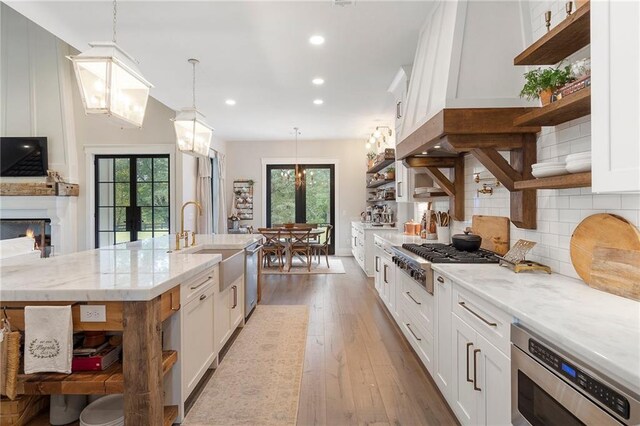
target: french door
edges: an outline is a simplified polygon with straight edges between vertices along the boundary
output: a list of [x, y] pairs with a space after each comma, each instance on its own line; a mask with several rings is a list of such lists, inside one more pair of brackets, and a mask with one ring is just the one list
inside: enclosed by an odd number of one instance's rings
[[303, 184], [296, 186], [295, 171], [295, 165], [267, 165], [267, 173], [266, 180], [267, 184], [266, 205], [267, 209], [266, 214], [267, 228], [276, 224], [291, 223], [308, 223], [317, 224], [320, 228], [330, 224], [334, 227], [333, 237], [330, 246], [330, 253], [335, 254], [335, 165], [310, 164], [306, 165], [297, 165]]
[[126, 242], [169, 234], [170, 212], [170, 192], [169, 155], [100, 155], [95, 157], [95, 242], [96, 248]]

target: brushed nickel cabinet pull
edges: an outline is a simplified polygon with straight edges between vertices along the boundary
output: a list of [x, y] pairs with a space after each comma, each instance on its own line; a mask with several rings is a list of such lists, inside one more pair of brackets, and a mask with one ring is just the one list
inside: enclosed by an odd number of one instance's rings
[[377, 256], [375, 256], [375, 272], [379, 272], [379, 259], [381, 259]]
[[485, 323], [486, 324], [490, 326], [495, 327], [496, 327], [498, 323], [490, 322], [474, 311], [468, 307], [464, 301], [460, 301], [462, 302], [458, 302], [458, 304], [475, 316]]
[[438, 276], [437, 279], [438, 282], [443, 283], [444, 283], [444, 279], [440, 276]]
[[417, 341], [421, 341], [422, 339], [417, 336], [412, 329], [409, 323], [405, 323], [407, 327], [411, 333]]
[[234, 303], [232, 307], [232, 309], [235, 309], [237, 306], [237, 286], [233, 285], [232, 288], [234, 292]]
[[477, 386], [477, 374], [476, 376], [477, 370], [477, 354], [481, 352], [481, 350], [479, 349], [475, 349], [473, 355], [474, 360], [473, 361], [474, 366], [473, 381], [474, 390], [479, 391], [481, 391], [481, 388]]
[[199, 299], [201, 301], [205, 299], [206, 299], [207, 296], [204, 294], [202, 294]]
[[410, 292], [407, 291], [406, 293], [410, 299], [411, 298], [417, 305], [421, 305], [421, 302], [419, 302], [414, 298], [411, 296]]
[[466, 378], [467, 382], [473, 382], [473, 381], [469, 376], [469, 371], [470, 373], [469, 366], [469, 349], [472, 345], [473, 347], [473, 343], [467, 343], [466, 348]]
[[191, 290], [195, 290], [206, 284], [207, 282], [213, 278], [212, 276], [208, 276], [208, 278], [206, 280], [199, 284], [195, 286], [191, 286], [190, 288]]
[[383, 279], [385, 284], [388, 284], [387, 277], [387, 273], [388, 265], [384, 264], [383, 267]]

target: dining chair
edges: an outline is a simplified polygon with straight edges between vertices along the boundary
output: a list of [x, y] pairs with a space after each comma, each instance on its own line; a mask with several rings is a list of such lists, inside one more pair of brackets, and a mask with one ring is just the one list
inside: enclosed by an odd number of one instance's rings
[[308, 270], [310, 273], [312, 260], [311, 252], [312, 254], [310, 236], [311, 228], [307, 229], [294, 231], [289, 231], [289, 260], [288, 273], [291, 269], [294, 255], [305, 255]]
[[320, 243], [313, 244], [311, 245], [313, 252], [313, 254], [318, 256], [318, 264], [320, 264], [320, 258], [322, 253], [324, 253], [326, 258], [327, 267], [330, 268], [329, 263], [329, 259], [328, 259], [331, 241], [332, 235], [333, 226], [329, 223], [326, 228], [325, 237], [324, 241]]
[[263, 267], [271, 267], [271, 256], [275, 256], [278, 261], [279, 271], [282, 272], [284, 265], [283, 258], [285, 246], [282, 240], [282, 233], [280, 230], [268, 228], [258, 228], [258, 233], [263, 235], [265, 239], [262, 250], [263, 250]]

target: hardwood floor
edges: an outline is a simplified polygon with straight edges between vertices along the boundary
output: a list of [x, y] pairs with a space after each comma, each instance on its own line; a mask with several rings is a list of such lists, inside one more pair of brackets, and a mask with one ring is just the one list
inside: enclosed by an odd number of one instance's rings
[[298, 418], [298, 425], [434, 425], [453, 425], [458, 424], [435, 384], [427, 373], [378, 298], [373, 285], [373, 280], [366, 277], [353, 258], [341, 258], [347, 274], [335, 275], [264, 275], [262, 283], [262, 304], [307, 304], [310, 308], [310, 318]]

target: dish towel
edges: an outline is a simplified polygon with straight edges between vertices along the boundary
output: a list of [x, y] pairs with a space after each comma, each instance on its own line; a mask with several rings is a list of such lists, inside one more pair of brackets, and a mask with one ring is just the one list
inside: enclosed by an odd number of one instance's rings
[[26, 306], [25, 311], [25, 340], [24, 363], [25, 375], [40, 372], [55, 372], [71, 374], [73, 347], [72, 349], [73, 333], [71, 306]]

